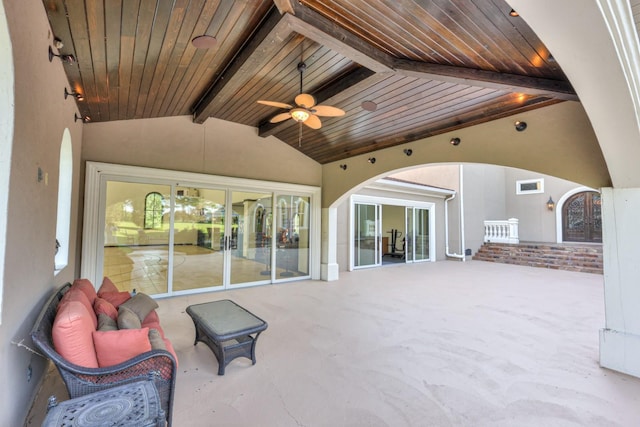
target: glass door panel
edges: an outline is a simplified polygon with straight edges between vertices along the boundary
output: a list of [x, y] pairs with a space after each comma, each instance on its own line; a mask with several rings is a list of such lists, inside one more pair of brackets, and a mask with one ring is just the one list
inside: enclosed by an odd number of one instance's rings
[[213, 189], [186, 187], [176, 187], [175, 194], [172, 291], [223, 287], [224, 259], [223, 241], [225, 230], [225, 213], [226, 191]]
[[165, 185], [112, 181], [106, 181], [105, 187], [104, 232], [103, 264], [102, 273], [113, 281], [120, 290], [127, 291], [135, 290], [149, 294], [162, 294], [168, 292], [169, 238], [170, 214], [170, 186]]
[[271, 247], [273, 228], [272, 193], [259, 193], [239, 191], [231, 192], [232, 208], [227, 215], [228, 226], [226, 228], [226, 245], [229, 258], [229, 281], [230, 285], [271, 280]]
[[354, 267], [361, 267], [379, 265], [381, 262], [381, 255], [379, 234], [379, 205], [355, 203], [354, 208]]
[[413, 245], [414, 249], [414, 261], [423, 261], [429, 259], [429, 209], [414, 208], [414, 241]]
[[413, 262], [415, 258], [414, 247], [414, 208], [410, 207], [405, 207], [405, 226], [406, 230], [405, 241], [405, 262]]
[[276, 270], [275, 279], [309, 276], [309, 240], [310, 226], [309, 222], [310, 210], [310, 198], [292, 195], [279, 195], [276, 199], [276, 216], [277, 226], [273, 228], [276, 230], [275, 250], [276, 258]]

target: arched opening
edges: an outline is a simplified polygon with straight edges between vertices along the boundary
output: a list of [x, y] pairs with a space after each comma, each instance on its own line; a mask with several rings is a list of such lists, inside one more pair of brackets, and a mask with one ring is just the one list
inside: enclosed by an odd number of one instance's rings
[[583, 191], [570, 196], [563, 205], [561, 209], [562, 221], [562, 238], [564, 242], [602, 243], [602, 228], [601, 197], [600, 193], [596, 191]]

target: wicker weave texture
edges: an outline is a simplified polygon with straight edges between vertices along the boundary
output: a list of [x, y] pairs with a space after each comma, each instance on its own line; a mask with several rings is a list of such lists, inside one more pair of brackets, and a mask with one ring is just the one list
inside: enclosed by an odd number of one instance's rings
[[37, 318], [31, 333], [31, 337], [36, 347], [40, 349], [55, 365], [60, 373], [71, 398], [75, 398], [122, 385], [147, 380], [153, 381], [158, 393], [169, 426], [171, 426], [172, 410], [174, 395], [176, 375], [176, 362], [172, 354], [165, 350], [154, 350], [144, 353], [115, 366], [100, 368], [88, 368], [73, 364], [64, 359], [54, 348], [52, 338], [52, 329], [56, 314], [58, 304], [71, 285], [67, 283], [61, 287], [48, 299]]

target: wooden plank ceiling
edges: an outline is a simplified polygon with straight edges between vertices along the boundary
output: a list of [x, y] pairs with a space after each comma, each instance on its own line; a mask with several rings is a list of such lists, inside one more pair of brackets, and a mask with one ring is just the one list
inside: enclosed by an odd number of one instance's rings
[[[390, 2], [352, 0], [43, 0], [54, 35], [64, 44], [53, 52], [75, 56], [76, 62], [63, 64], [69, 80], [69, 90], [83, 95], [76, 101], [81, 114], [93, 122], [189, 115], [199, 124], [212, 117], [256, 127], [261, 136], [273, 135], [322, 164], [438, 134], [577, 97], [552, 55], [522, 19], [510, 15], [511, 9], [503, 0], [397, 0]], [[302, 80], [302, 91], [313, 95], [319, 103], [339, 107], [347, 113], [343, 117], [322, 117], [322, 128], [314, 130], [290, 120], [272, 125], [268, 119], [284, 110], [256, 103], [260, 99], [293, 104], [301, 83], [297, 65], [302, 59], [307, 67]], [[206, 49], [194, 47], [191, 40], [200, 35], [215, 36], [216, 46]], [[362, 108], [366, 100], [375, 103], [376, 110]]]

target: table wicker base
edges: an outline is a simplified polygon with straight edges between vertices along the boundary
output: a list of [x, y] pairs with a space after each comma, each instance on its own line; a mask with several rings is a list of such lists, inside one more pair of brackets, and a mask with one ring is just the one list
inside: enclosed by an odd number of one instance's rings
[[224, 375], [226, 366], [233, 360], [239, 357], [251, 358], [252, 364], [256, 363], [255, 349], [258, 337], [267, 327], [267, 323], [232, 301], [228, 300], [223, 300], [189, 306], [186, 311], [193, 320], [196, 334], [194, 343], [203, 342], [211, 349], [218, 361], [218, 375]]
[[55, 398], [51, 398], [48, 412], [42, 427], [103, 427], [107, 426], [120, 427], [162, 427], [166, 425], [164, 412], [161, 407], [158, 393], [152, 381], [143, 381], [112, 388], [65, 401], [59, 403], [55, 402]]

